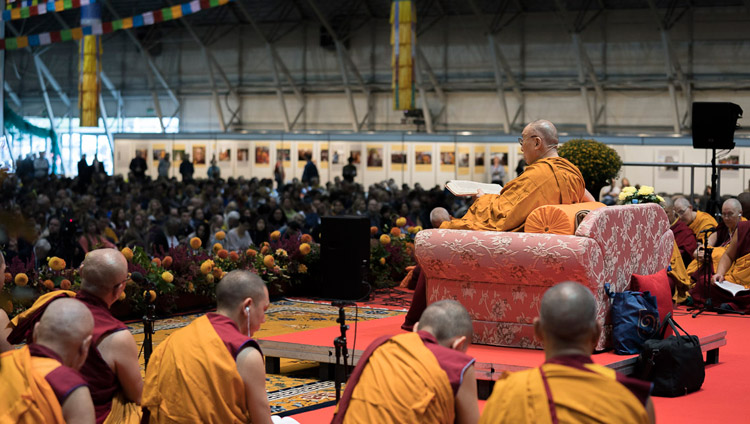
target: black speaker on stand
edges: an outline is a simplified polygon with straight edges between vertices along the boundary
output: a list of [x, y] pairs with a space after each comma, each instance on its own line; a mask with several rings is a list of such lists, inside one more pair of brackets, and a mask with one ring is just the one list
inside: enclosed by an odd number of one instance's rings
[[356, 300], [365, 297], [369, 292], [369, 286], [365, 281], [369, 267], [370, 243], [370, 218], [358, 216], [321, 217], [322, 228], [321, 233], [321, 254], [322, 276], [320, 296], [325, 298], [336, 299]]
[[734, 134], [737, 127], [737, 119], [742, 117], [743, 111], [739, 105], [727, 102], [694, 102], [692, 106], [692, 133], [693, 147], [700, 149], [712, 149], [712, 158], [711, 197], [708, 202], [706, 212], [713, 216], [720, 208], [720, 199], [718, 183], [719, 174], [716, 164], [716, 150], [730, 150], [735, 147]]

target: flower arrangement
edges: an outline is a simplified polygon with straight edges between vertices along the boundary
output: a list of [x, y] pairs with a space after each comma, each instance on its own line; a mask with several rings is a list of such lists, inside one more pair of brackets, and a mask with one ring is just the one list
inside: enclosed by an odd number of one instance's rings
[[631, 187], [627, 187], [623, 188], [619, 195], [620, 204], [657, 203], [661, 203], [665, 200], [660, 196], [656, 195], [653, 187], [647, 186], [642, 186], [638, 189]]
[[370, 268], [369, 283], [378, 288], [391, 287], [401, 281], [405, 276], [407, 267], [415, 264], [413, 239], [421, 228], [417, 226], [406, 227], [406, 218], [400, 217], [395, 220], [394, 225], [390, 230], [376, 238], [377, 231], [372, 232], [370, 255]]
[[12, 316], [30, 307], [38, 296], [54, 290], [78, 290], [80, 283], [80, 277], [77, 269], [66, 269], [66, 264], [64, 260], [58, 257], [47, 258], [47, 263], [35, 271], [33, 260], [23, 262], [16, 257], [8, 264], [4, 277], [4, 285], [0, 291], [0, 306], [8, 315]]
[[587, 188], [594, 196], [598, 196], [600, 189], [605, 186], [608, 179], [615, 178], [618, 174], [622, 165], [622, 161], [619, 155], [616, 151], [605, 144], [592, 139], [572, 139], [562, 144], [558, 151], [559, 155], [568, 160], [579, 168], [583, 176]]

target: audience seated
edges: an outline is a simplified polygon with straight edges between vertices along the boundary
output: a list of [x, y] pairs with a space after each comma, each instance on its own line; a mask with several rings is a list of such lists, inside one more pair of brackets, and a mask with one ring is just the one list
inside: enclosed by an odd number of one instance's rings
[[480, 423], [603, 423], [607, 422], [644, 423], [654, 423], [654, 410], [650, 397], [651, 383], [627, 377], [609, 368], [593, 363], [591, 356], [598, 339], [601, 328], [596, 319], [596, 303], [593, 295], [585, 286], [571, 282], [563, 282], [547, 290], [542, 298], [539, 317], [534, 320], [535, 335], [544, 343], [545, 363], [537, 368], [511, 373], [506, 373], [497, 381], [484, 409]]
[[35, 327], [33, 342], [20, 349], [5, 352], [0, 359], [0, 423], [95, 423], [94, 407], [88, 385], [77, 371], [84, 364], [91, 345], [94, 323], [92, 315], [83, 303], [70, 299], [61, 299], [48, 307]]
[[118, 417], [126, 417], [120, 422], [139, 422], [138, 409], [132, 403], [139, 403], [143, 384], [138, 361], [138, 349], [132, 335], [125, 325], [111, 315], [109, 309], [124, 290], [128, 279], [127, 262], [119, 251], [112, 249], [99, 249], [89, 253], [81, 265], [81, 285], [79, 294], [67, 291], [54, 291], [40, 297], [31, 308], [14, 318], [10, 323], [14, 327], [7, 340], [14, 344], [33, 340], [34, 326], [47, 308], [59, 299], [73, 296], [87, 307], [94, 317], [93, 338], [86, 361], [81, 368], [81, 374], [89, 385], [96, 412], [96, 423], [103, 423], [113, 410], [117, 412]]
[[444, 300], [430, 305], [423, 313], [413, 332], [375, 340], [365, 351], [348, 381], [332, 423], [476, 423], [478, 418], [477, 390], [473, 358], [465, 353], [471, 342], [473, 330], [470, 316], [461, 304], [452, 300]]
[[268, 291], [263, 281], [255, 274], [249, 271], [236, 270], [227, 274], [219, 283], [216, 290], [217, 311], [200, 317], [187, 326], [176, 331], [157, 347], [150, 360], [146, 376], [143, 405], [149, 411], [151, 423], [229, 423], [234, 422], [271, 423], [270, 409], [265, 389], [265, 368], [260, 347], [251, 337], [265, 320], [265, 312], [269, 305]]

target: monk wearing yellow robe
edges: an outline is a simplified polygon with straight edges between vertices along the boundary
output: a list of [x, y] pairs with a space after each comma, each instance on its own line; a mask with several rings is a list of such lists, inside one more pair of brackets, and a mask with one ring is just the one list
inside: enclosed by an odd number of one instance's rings
[[673, 295], [673, 301], [680, 303], [688, 299], [688, 291], [694, 284], [691, 280], [686, 268], [686, 266], [692, 258], [693, 253], [697, 246], [694, 234], [690, 228], [675, 215], [674, 208], [674, 201], [669, 197], [664, 197], [662, 205], [668, 218], [673, 220], [670, 227], [674, 237], [673, 250], [667, 273]]
[[412, 423], [429, 424], [476, 423], [479, 417], [473, 358], [466, 354], [473, 333], [471, 319], [465, 308], [458, 301], [444, 300], [432, 304], [424, 312], [414, 332], [376, 339], [366, 350], [349, 379], [345, 390], [333, 419], [332, 424], [345, 423]]
[[540, 367], [507, 374], [495, 384], [493, 391], [485, 406], [480, 423], [542, 424], [547, 423], [594, 423], [611, 422], [634, 423], [654, 423], [654, 412], [650, 397], [651, 383], [627, 377], [611, 369], [593, 363], [590, 356], [596, 345], [602, 327], [596, 320], [596, 301], [589, 289], [578, 283], [563, 282], [546, 291], [541, 302], [540, 315], [534, 321], [535, 335], [543, 341], [546, 360]]
[[694, 211], [690, 202], [685, 197], [680, 197], [674, 200], [674, 208], [676, 216], [692, 230], [698, 242], [701, 242], [706, 229], [714, 228], [718, 225], [715, 219], [710, 214], [700, 211]]
[[526, 218], [536, 207], [553, 204], [569, 204], [596, 200], [586, 190], [584, 179], [577, 167], [557, 154], [558, 141], [557, 130], [550, 121], [540, 120], [527, 124], [519, 140], [527, 166], [522, 174], [508, 183], [498, 195], [480, 195], [462, 218], [443, 222], [441, 228], [495, 231], [522, 231]]
[[49, 308], [41, 319], [34, 334], [34, 342], [19, 349], [6, 352], [0, 356], [0, 423], [54, 424], [73, 423], [95, 423], [94, 406], [87, 384], [77, 371], [85, 361], [92, 339], [93, 317], [84, 305], [72, 299], [64, 299], [57, 302]]
[[[742, 215], [742, 207], [740, 203], [737, 199], [732, 198], [726, 200], [722, 206], [722, 222], [715, 227], [716, 231], [711, 233], [707, 240], [708, 246], [713, 248], [711, 254], [714, 270], [718, 268], [719, 261], [723, 255], [739, 222], [746, 221]], [[705, 253], [702, 239], [691, 256], [695, 259], [687, 266], [687, 273], [692, 276], [700, 267], [703, 262]]]
[[259, 345], [250, 337], [265, 320], [265, 312], [269, 304], [268, 291], [260, 277], [250, 271], [236, 270], [227, 274], [217, 286], [217, 312], [204, 315], [171, 335], [155, 349], [147, 368], [143, 400], [143, 406], [148, 409], [149, 423], [243, 423], [266, 424], [271, 422], [270, 409], [265, 388], [265, 367]]
[[126, 423], [138, 423], [140, 419], [140, 409], [137, 405], [140, 401], [143, 383], [138, 360], [138, 348], [132, 335], [126, 326], [112, 315], [109, 309], [124, 291], [128, 280], [127, 261], [120, 251], [113, 249], [99, 249], [88, 253], [81, 266], [81, 289], [79, 293], [68, 291], [53, 291], [39, 297], [31, 307], [11, 320], [13, 329], [7, 340], [15, 344], [30, 340], [33, 336], [35, 324], [47, 309], [64, 298], [73, 297], [87, 307], [94, 318], [93, 339], [85, 362], [79, 371], [88, 384], [94, 404], [97, 424]]

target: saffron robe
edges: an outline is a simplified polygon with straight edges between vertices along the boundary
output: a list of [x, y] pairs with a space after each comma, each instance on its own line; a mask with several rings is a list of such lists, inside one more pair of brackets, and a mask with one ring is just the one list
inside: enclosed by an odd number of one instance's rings
[[577, 167], [562, 157], [553, 157], [538, 160], [526, 168], [523, 174], [509, 182], [499, 195], [484, 195], [478, 198], [462, 218], [444, 222], [440, 228], [493, 231], [521, 231], [528, 216], [533, 210], [540, 206], [555, 204], [570, 204], [582, 202], [585, 194], [585, 183], [581, 174]]
[[696, 211], [696, 217], [689, 225], [689, 227], [693, 232], [697, 241], [700, 242], [702, 241], [703, 234], [700, 232], [712, 227], [717, 227], [717, 222], [710, 214], [700, 211]]
[[408, 333], [390, 337], [382, 337], [374, 341], [366, 350], [348, 381], [332, 423], [419, 423], [423, 424], [438, 423], [453, 423], [455, 419], [455, 397], [467, 368], [475, 363], [473, 358], [461, 352], [439, 345], [430, 333], [421, 331], [417, 333]]
[[673, 244], [673, 250], [668, 271], [667, 273], [673, 293], [673, 301], [680, 303], [687, 299], [689, 290], [694, 284], [691, 280], [687, 271], [684, 265], [682, 257], [676, 241]]
[[[93, 338], [86, 361], [79, 371], [89, 386], [95, 409], [97, 424], [102, 424], [109, 415], [112, 408], [112, 401], [121, 388], [116, 375], [103, 358], [97, 347], [100, 341], [105, 337], [117, 331], [127, 330], [124, 324], [112, 316], [106, 304], [100, 299], [85, 292], [76, 293], [71, 291], [54, 291], [39, 297], [35, 303], [28, 310], [11, 320], [11, 325], [14, 327], [7, 340], [15, 345], [25, 340], [30, 343], [34, 325], [38, 321], [51, 302], [57, 299], [67, 297], [73, 297], [85, 304], [94, 318]], [[131, 417], [134, 421], [137, 417]]]
[[61, 364], [60, 356], [43, 346], [32, 344], [19, 349], [5, 352], [0, 357], [0, 423], [41, 423], [64, 424], [61, 405], [72, 391], [85, 384], [77, 372]]
[[240, 333], [236, 325], [228, 318], [212, 312], [194, 320], [191, 324], [175, 332], [157, 347], [151, 357], [146, 375], [142, 405], [150, 411], [150, 423], [250, 423], [245, 386], [236, 366], [236, 357], [243, 348], [250, 347], [260, 350], [259, 345], [252, 339]]
[[479, 424], [502, 423], [600, 423], [605, 422], [650, 423], [646, 407], [652, 384], [625, 376], [609, 368], [592, 363], [590, 356], [571, 355], [553, 358], [540, 367], [512, 373], [506, 373], [496, 383], [492, 393], [486, 404]]
[[[703, 264], [693, 276], [697, 282], [691, 293], [696, 303], [703, 304], [710, 295], [714, 308], [723, 303], [727, 303], [735, 309], [750, 312], [750, 294], [740, 294], [734, 296], [724, 290], [710, 284], [716, 267], [713, 263], [709, 264]], [[724, 276], [724, 280], [750, 288], [750, 221], [740, 221], [737, 227], [737, 247], [735, 260]], [[707, 265], [711, 267], [708, 273], [708, 282], [705, 274]]]

